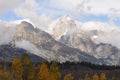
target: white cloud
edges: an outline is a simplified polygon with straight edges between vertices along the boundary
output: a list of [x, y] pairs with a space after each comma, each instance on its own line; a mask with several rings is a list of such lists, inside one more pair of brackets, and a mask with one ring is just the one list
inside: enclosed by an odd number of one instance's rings
[[90, 2], [88, 4], [92, 7], [91, 12], [91, 13], [96, 14], [106, 14], [110, 11], [108, 10], [112, 8], [119, 9], [120, 9], [120, 4], [119, 6], [120, 0], [113, 0], [115, 1], [111, 0], [99, 0], [93, 1], [95, 0], [90, 0]]
[[112, 19], [111, 20], [119, 19], [120, 17], [120, 9], [111, 8], [109, 11], [109, 12], [108, 16]]
[[0, 13], [2, 13], [11, 9], [13, 9], [18, 6], [19, 6], [22, 1], [23, 0], [9, 0], [11, 1], [5, 0], [0, 0]]
[[[41, 1], [29, 0], [25, 0], [25, 2], [22, 2], [24, 3], [20, 5], [20, 2], [24, 0], [10, 0], [12, 1], [4, 0], [0, 0], [0, 12], [3, 12], [7, 10], [14, 9], [16, 7], [15, 11], [17, 15], [18, 16], [24, 18], [29, 18], [35, 22], [38, 21], [40, 22], [43, 23], [43, 21], [41, 22], [41, 20], [39, 19], [35, 19], [35, 18], [40, 18], [40, 14], [39, 16], [38, 13], [43, 13], [44, 16], [46, 16], [45, 18], [43, 19], [48, 20], [46, 22], [49, 22], [50, 17], [47, 16], [45, 14], [51, 15], [52, 13], [53, 15], [53, 16], [62, 14], [60, 15], [69, 14], [71, 17], [76, 18], [80, 18], [82, 16], [90, 14], [97, 15], [106, 15], [111, 18], [113, 19], [120, 18], [119, 13], [120, 15], [120, 4], [119, 6], [120, 0], [63, 0], [65, 1], [59, 0], [49, 0]], [[37, 26], [39, 25], [37, 22]], [[43, 16], [41, 17], [43, 18]], [[34, 17], [35, 17], [34, 19], [33, 18]], [[47, 19], [46, 17], [48, 17]], [[33, 16], [30, 16], [31, 15]], [[45, 20], [44, 22], [45, 23]]]
[[[107, 15], [109, 18], [109, 15], [113, 14], [113, 12], [117, 14], [118, 15], [119, 15], [118, 12], [119, 14], [118, 10], [120, 10], [120, 4], [119, 6], [120, 0], [63, 0], [65, 1], [59, 0], [51, 0], [50, 2], [50, 6], [54, 8], [56, 8], [68, 11], [68, 13], [72, 13], [71, 15], [77, 16], [78, 17], [82, 15], [82, 16], [88, 14], [99, 15], [103, 14], [101, 15]], [[113, 15], [111, 16], [114, 17], [118, 17], [120, 18], [119, 16]], [[114, 11], [111, 11], [111, 9], [114, 9]]]
[[22, 48], [29, 51], [29, 52], [34, 53], [36, 54], [40, 52], [40, 50], [36, 48], [37, 47], [28, 41], [23, 40], [21, 41], [15, 41], [15, 46], [21, 48]]
[[[63, 0], [65, 1], [59, 0], [48, 0], [42, 1], [28, 0], [24, 0], [26, 1], [19, 5], [18, 5], [20, 1], [21, 0], [13, 0], [9, 1], [9, 4], [7, 0], [2, 0], [2, 3], [0, 3], [0, 11], [4, 11], [1, 9], [7, 10], [5, 9], [15, 8], [15, 12], [18, 17], [30, 19], [30, 21], [32, 21], [35, 25], [40, 27], [40, 28], [44, 30], [48, 27], [46, 27], [51, 21], [51, 14], [54, 18], [54, 16], [58, 16], [62, 15], [60, 16], [67, 14], [71, 16], [73, 18], [80, 18], [82, 16], [90, 14], [97, 15], [106, 15], [112, 19], [120, 18], [120, 4], [119, 6], [120, 0], [96, 0], [98, 1], [92, 0]], [[4, 4], [6, 5], [3, 5]]]
[[59, 0], [51, 0], [50, 3], [50, 5], [49, 6], [53, 8], [60, 9], [67, 12], [65, 13], [68, 14], [72, 17], [76, 17], [74, 18], [79, 17], [80, 17], [89, 12], [87, 11], [90, 11], [90, 6], [89, 5], [85, 5], [90, 1], [88, 0], [63, 0], [65, 1]]
[[35, 24], [34, 25], [43, 30], [47, 30], [46, 29], [51, 20], [51, 17], [44, 14], [40, 15], [38, 14], [39, 10], [39, 7], [36, 1], [35, 3], [35, 0], [26, 0], [25, 3], [21, 4], [21, 6], [17, 7], [15, 10], [16, 15], [22, 18], [26, 18], [31, 20], [29, 21], [31, 21]]
[[[14, 29], [15, 29], [12, 24], [8, 24], [10, 23], [4, 21], [0, 21], [0, 45], [4, 44], [8, 44], [12, 38], [14, 34]], [[11, 28], [11, 26], [12, 26], [12, 27]]]

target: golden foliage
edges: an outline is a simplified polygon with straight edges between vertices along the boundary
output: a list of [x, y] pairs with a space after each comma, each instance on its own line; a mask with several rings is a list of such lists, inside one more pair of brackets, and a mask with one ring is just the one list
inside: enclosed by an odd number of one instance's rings
[[4, 71], [0, 70], [0, 80], [2, 80], [3, 72]]
[[17, 80], [22, 80], [23, 73], [23, 69], [22, 64], [18, 57], [15, 57], [12, 64], [12, 72], [14, 76]]
[[90, 78], [88, 74], [86, 74], [84, 80], [90, 80]]
[[33, 67], [31, 61], [31, 60], [28, 54], [22, 54], [22, 58], [21, 58], [23, 69], [23, 79], [26, 80], [32, 80], [33, 78], [33, 70], [34, 72]]
[[100, 80], [106, 80], [106, 76], [105, 73], [101, 73], [100, 76]]
[[74, 78], [72, 74], [71, 73], [67, 73], [69, 74], [65, 75], [64, 80], [73, 80]]
[[4, 80], [12, 80], [12, 79], [8, 71], [4, 71], [3, 74]]
[[49, 69], [45, 61], [42, 61], [41, 65], [40, 65], [37, 77], [38, 79], [36, 80], [49, 80], [49, 75], [50, 75], [49, 73]]
[[97, 73], [93, 76], [93, 80], [99, 80], [99, 77]]
[[58, 68], [57, 63], [54, 61], [52, 61], [52, 64], [50, 66], [50, 76], [51, 80], [59, 80], [61, 76], [61, 75]]

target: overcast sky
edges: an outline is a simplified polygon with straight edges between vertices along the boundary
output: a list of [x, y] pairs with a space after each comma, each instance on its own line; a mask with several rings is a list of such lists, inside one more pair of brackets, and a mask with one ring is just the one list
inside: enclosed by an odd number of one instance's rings
[[108, 22], [112, 21], [115, 25], [120, 26], [120, 0], [9, 0], [11, 1], [5, 0], [0, 0], [0, 20], [9, 21], [23, 19], [27, 19], [25, 18], [32, 20], [37, 25], [41, 25], [37, 23], [38, 21], [44, 23], [44, 27], [45, 26], [46, 26], [45, 24], [50, 23], [50, 21], [58, 18], [65, 15], [68, 15], [75, 20], [82, 21], [80, 22], [95, 21], [104, 22]]

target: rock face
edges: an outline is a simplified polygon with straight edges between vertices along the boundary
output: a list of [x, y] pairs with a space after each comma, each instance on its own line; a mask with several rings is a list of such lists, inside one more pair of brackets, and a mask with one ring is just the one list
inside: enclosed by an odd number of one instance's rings
[[97, 58], [101, 60], [103, 60], [103, 62], [108, 63], [110, 65], [120, 65], [120, 57], [119, 53], [120, 55], [120, 50], [119, 49], [115, 47], [110, 44], [107, 44], [101, 43], [97, 45], [95, 50], [93, 51], [93, 55]]
[[77, 48], [87, 53], [91, 53], [94, 49], [96, 45], [90, 38], [90, 37], [85, 34], [81, 32], [72, 32], [71, 34], [71, 31], [69, 32], [65, 35], [63, 35], [59, 41], [62, 43], [63, 43], [71, 47]]
[[[37, 28], [34, 28], [30, 23], [26, 22], [23, 22], [16, 27], [14, 35], [12, 41], [11, 39], [11, 43], [16, 45], [16, 46], [20, 47], [20, 43], [21, 41], [21, 45], [23, 41], [25, 45], [27, 47], [26, 45], [29, 47], [29, 45], [31, 45], [33, 46], [34, 44], [34, 48], [39, 51], [35, 52], [32, 53], [43, 58], [49, 61], [51, 60], [55, 60], [61, 62], [70, 61], [74, 62], [81, 61], [79, 62], [83, 61], [87, 61], [87, 62], [89, 61], [93, 63], [99, 63], [97, 59], [96, 58], [89, 55], [84, 52], [80, 51], [80, 50], [69, 47], [59, 42], [58, 42], [51, 37], [53, 36], [51, 36], [47, 33]], [[19, 43], [19, 45], [15, 44], [18, 43]], [[30, 44], [28, 45], [28, 44], [28, 43]]]

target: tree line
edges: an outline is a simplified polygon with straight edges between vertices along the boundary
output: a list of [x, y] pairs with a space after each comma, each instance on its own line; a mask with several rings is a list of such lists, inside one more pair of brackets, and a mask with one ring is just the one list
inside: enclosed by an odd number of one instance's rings
[[[78, 80], [74, 78], [74, 74], [70, 73], [68, 73], [65, 75], [63, 76], [65, 77], [61, 77], [62, 73], [59, 70], [58, 64], [54, 61], [52, 61], [49, 65], [45, 60], [41, 61], [41, 63], [37, 65], [33, 64], [29, 56], [30, 55], [24, 54], [22, 54], [21, 58], [17, 57], [14, 57], [12, 64], [9, 70], [9, 67], [8, 69], [6, 65], [0, 65], [0, 80]], [[90, 76], [88, 75], [90, 74], [86, 74], [83, 80], [107, 80], [106, 74], [103, 71], [99, 76], [96, 72], [92, 77]], [[115, 80], [115, 79], [113, 76], [111, 80]]]

